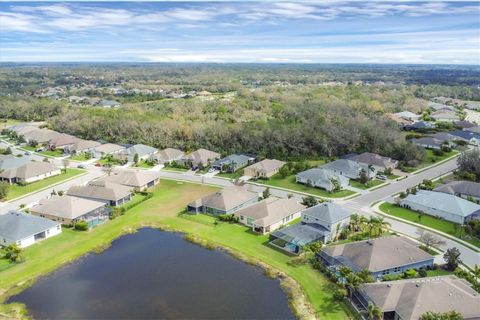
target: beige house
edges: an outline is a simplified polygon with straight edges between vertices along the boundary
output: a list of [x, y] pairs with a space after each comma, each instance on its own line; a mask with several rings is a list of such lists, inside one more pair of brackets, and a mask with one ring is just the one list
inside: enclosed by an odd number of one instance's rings
[[206, 166], [212, 161], [220, 158], [221, 156], [220, 154], [209, 150], [203, 149], [198, 149], [185, 157], [184, 160], [188, 161], [186, 162], [190, 162], [195, 166]]
[[74, 136], [66, 134], [60, 134], [54, 138], [49, 140], [48, 144], [49, 148], [54, 149], [60, 148], [61, 149], [67, 148], [72, 146], [81, 139]]
[[427, 312], [444, 313], [454, 310], [462, 315], [462, 319], [480, 319], [480, 295], [473, 289], [469, 283], [464, 280], [452, 275], [446, 276], [415, 279], [409, 279], [393, 281], [370, 283], [362, 285], [357, 296], [358, 300], [363, 307], [367, 310], [369, 302], [381, 308], [385, 319], [412, 320], [420, 319], [422, 315]]
[[61, 222], [63, 224], [72, 224], [80, 220], [97, 222], [99, 219], [104, 220], [108, 219], [108, 211], [105, 202], [93, 200], [66, 195], [62, 196], [53, 196], [50, 198], [41, 200], [38, 205], [31, 208], [31, 214], [52, 220]]
[[152, 157], [157, 163], [161, 164], [165, 163], [169, 163], [173, 161], [178, 161], [182, 159], [184, 155], [184, 152], [180, 150], [172, 148], [167, 148], [159, 151], [154, 155]]
[[125, 149], [125, 147], [115, 144], [110, 143], [106, 143], [94, 148], [94, 157], [96, 158], [100, 158], [106, 155], [112, 154], [113, 155], [120, 153], [121, 151]]
[[244, 175], [256, 178], [269, 178], [277, 173], [286, 163], [282, 161], [273, 159], [265, 159], [261, 161], [253, 164], [249, 166], [244, 169]]
[[131, 187], [138, 191], [140, 191], [154, 186], [160, 182], [160, 177], [159, 173], [155, 171], [145, 170], [116, 170], [111, 175], [100, 178], [92, 182], [92, 184], [101, 181], [118, 184]]
[[45, 179], [45, 178], [61, 174], [61, 169], [50, 163], [46, 162], [31, 162], [17, 168], [13, 168], [0, 173], [0, 180], [6, 181], [11, 184], [16, 183], [29, 183]]
[[306, 207], [293, 200], [276, 198], [271, 197], [245, 208], [235, 212], [235, 216], [239, 217], [239, 222], [252, 228], [253, 231], [264, 234], [275, 230], [283, 226], [296, 219], [301, 217], [301, 213]]
[[258, 202], [258, 193], [246, 190], [244, 187], [236, 186], [230, 186], [192, 202], [188, 204], [187, 211], [191, 213], [202, 213], [214, 215], [227, 214], [232, 214], [237, 211]]
[[95, 182], [94, 181], [84, 186], [73, 186], [67, 191], [67, 195], [79, 197], [87, 199], [96, 200], [106, 203], [111, 206], [115, 206], [120, 205], [130, 200], [132, 196], [132, 187], [129, 187], [113, 183], [99, 181]]
[[69, 152], [69, 153], [75, 155], [73, 154], [88, 153], [92, 153], [96, 150], [94, 149], [98, 147], [102, 144], [96, 141], [79, 139], [78, 141], [77, 141], [72, 145], [65, 149]]

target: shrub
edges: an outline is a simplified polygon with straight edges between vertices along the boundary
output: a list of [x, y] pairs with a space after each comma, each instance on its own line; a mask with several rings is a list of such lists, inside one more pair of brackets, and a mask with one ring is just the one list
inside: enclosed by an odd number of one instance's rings
[[417, 276], [417, 271], [413, 269], [407, 269], [404, 273], [404, 278], [409, 279], [418, 277]]
[[219, 221], [234, 223], [238, 223], [239, 222], [239, 218], [232, 214], [221, 214], [217, 217]]
[[384, 275], [382, 278], [383, 281], [394, 281], [402, 279], [402, 275], [398, 274], [387, 274], [389, 275]]
[[432, 151], [433, 155], [437, 156], [441, 156], [445, 153], [441, 150], [437, 149], [433, 149]]
[[342, 288], [337, 288], [333, 293], [333, 299], [337, 301], [343, 301], [348, 295], [348, 293], [346, 289]]
[[74, 226], [74, 229], [80, 231], [87, 231], [89, 228], [89, 224], [85, 221], [78, 221], [80, 222], [76, 222]]
[[427, 271], [424, 269], [419, 269], [418, 271], [418, 275], [421, 277], [427, 277]]

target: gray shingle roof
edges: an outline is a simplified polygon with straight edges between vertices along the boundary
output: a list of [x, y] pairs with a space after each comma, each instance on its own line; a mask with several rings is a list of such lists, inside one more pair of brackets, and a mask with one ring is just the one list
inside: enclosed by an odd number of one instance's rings
[[130, 156], [134, 156], [136, 153], [140, 157], [152, 154], [157, 152], [158, 150], [155, 148], [142, 144], [136, 144], [122, 151], [121, 154], [129, 155]]
[[115, 183], [122, 185], [134, 187], [138, 188], [144, 186], [153, 181], [160, 178], [160, 174], [156, 171], [144, 170], [115, 170], [110, 176], [106, 176], [98, 179], [95, 181], [103, 181]]
[[235, 163], [236, 164], [241, 164], [247, 162], [251, 159], [251, 157], [241, 154], [233, 154], [231, 155], [230, 155], [221, 159], [217, 160], [213, 163], [213, 165], [218, 166], [231, 164]]
[[361, 154], [353, 156], [347, 159], [355, 161], [357, 162], [364, 163], [385, 168], [390, 167], [396, 165], [396, 161], [388, 157], [381, 156], [377, 154], [373, 153], [366, 152]]
[[286, 162], [274, 159], [265, 159], [261, 161], [251, 165], [247, 167], [247, 169], [249, 168], [256, 169], [261, 172], [268, 174], [284, 166]]
[[385, 312], [390, 312], [394, 311], [403, 319], [407, 320], [412, 319], [419, 319], [421, 315], [429, 311], [439, 313], [444, 313], [454, 310], [460, 313], [464, 319], [480, 319], [480, 295], [476, 293], [466, 281], [455, 276], [447, 276], [417, 279], [412, 279], [364, 284], [360, 290], [362, 294], [367, 296], [375, 305], [380, 307]]
[[358, 162], [346, 159], [340, 159], [328, 163], [320, 167], [320, 168], [333, 171], [339, 172], [343, 175], [347, 176], [354, 177], [359, 174], [359, 173], [362, 169], [368, 172], [368, 165], [364, 163], [358, 163]]
[[342, 207], [336, 204], [328, 202], [325, 202], [309, 208], [305, 210], [303, 214], [311, 216], [316, 218], [320, 220], [326, 224], [332, 224], [336, 222], [341, 221], [349, 217], [351, 213]]
[[0, 173], [0, 177], [5, 178], [11, 179], [16, 177], [23, 179], [27, 179], [59, 170], [54, 164], [46, 162], [30, 162], [26, 164], [17, 168], [10, 169]]
[[155, 157], [160, 161], [168, 162], [181, 158], [184, 154], [184, 152], [180, 150], [172, 148], [166, 148], [162, 150], [161, 150], [157, 153]]
[[209, 150], [203, 149], [198, 149], [187, 156], [187, 159], [191, 160], [194, 164], [201, 164], [206, 165], [209, 161], [220, 157], [220, 154]]
[[105, 207], [105, 203], [103, 202], [87, 199], [66, 195], [62, 196], [53, 196], [47, 199], [42, 199], [39, 204], [31, 208], [32, 212], [40, 214], [44, 214], [58, 217], [63, 218], [71, 219], [75, 219], [93, 211], [100, 208]]
[[301, 172], [300, 172], [296, 175], [301, 178], [306, 180], [310, 180], [313, 182], [320, 182], [329, 183], [332, 179], [341, 180], [345, 180], [345, 183], [348, 183], [348, 178], [345, 177], [339, 174], [332, 171], [321, 168], [314, 168]]
[[0, 170], [4, 170], [3, 171], [15, 168], [17, 168], [30, 162], [30, 157], [17, 157], [13, 155], [0, 155]]
[[469, 181], [453, 181], [446, 184], [438, 186], [434, 191], [445, 193], [452, 194], [452, 195], [459, 194], [476, 197], [480, 197], [480, 183], [477, 183]]
[[416, 194], [409, 194], [405, 199], [401, 200], [401, 203], [413, 203], [443, 211], [456, 215], [460, 216], [465, 218], [472, 214], [476, 213], [480, 213], [480, 205], [474, 203], [456, 196], [450, 194], [439, 192], [423, 190], [418, 190]]
[[0, 245], [9, 245], [23, 239], [59, 225], [59, 223], [43, 218], [15, 211], [11, 211], [0, 216], [0, 238], [3, 238], [7, 241], [0, 240]]
[[237, 211], [234, 215], [240, 216], [244, 216], [249, 217], [255, 220], [255, 225], [265, 227], [281, 221], [290, 215], [297, 213], [306, 207], [291, 199], [283, 199], [270, 197], [270, 198], [263, 200], [258, 203]]
[[67, 192], [68, 195], [102, 200], [105, 201], [117, 201], [126, 197], [131, 194], [131, 189], [133, 188], [113, 183], [110, 183], [98, 181], [99, 182], [92, 182], [87, 185], [83, 186], [72, 186]]
[[367, 269], [372, 272], [380, 271], [427, 260], [434, 258], [430, 254], [418, 248], [414, 242], [406, 238], [397, 236], [390, 236], [388, 237], [378, 238], [365, 241], [361, 241], [325, 247], [322, 251], [330, 256], [340, 260], [354, 269], [358, 270]]

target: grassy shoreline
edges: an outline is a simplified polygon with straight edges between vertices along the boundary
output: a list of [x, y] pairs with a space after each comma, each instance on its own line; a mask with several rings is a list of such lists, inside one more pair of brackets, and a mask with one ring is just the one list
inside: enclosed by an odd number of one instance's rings
[[[67, 229], [60, 235], [41, 242], [25, 250], [26, 262], [0, 272], [0, 302], [3, 303], [8, 297], [21, 291], [32, 284], [40, 277], [93, 251], [101, 251], [108, 247], [111, 242], [124, 234], [134, 232], [141, 227], [150, 227], [185, 233], [187, 239], [192, 238], [209, 247], [222, 247], [233, 255], [247, 262], [263, 267], [268, 275], [275, 275], [281, 279], [282, 285], [289, 298], [290, 303], [297, 317], [306, 319], [317, 318], [340, 319], [352, 318], [350, 311], [345, 304], [334, 301], [329, 281], [321, 274], [308, 265], [294, 266], [288, 263], [292, 258], [265, 245], [268, 236], [259, 236], [249, 233], [247, 228], [239, 225], [224, 223], [219, 224], [201, 223], [179, 217], [185, 203], [211, 192], [216, 188], [170, 180], [164, 180], [154, 191], [154, 196], [128, 211], [125, 215], [101, 225], [89, 232], [77, 232]], [[0, 306], [0, 314], [13, 313], [21, 318], [24, 311], [17, 305], [4, 305]], [[214, 219], [202, 215], [201, 219]]]

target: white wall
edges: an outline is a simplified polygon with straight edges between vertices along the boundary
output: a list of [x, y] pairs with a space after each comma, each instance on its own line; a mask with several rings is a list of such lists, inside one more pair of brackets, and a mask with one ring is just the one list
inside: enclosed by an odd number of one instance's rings
[[44, 174], [26, 179], [25, 180], [26, 183], [29, 183], [37, 181], [42, 180], [48, 177], [57, 175], [61, 174], [61, 170], [59, 169], [56, 170], [45, 174]]

